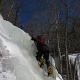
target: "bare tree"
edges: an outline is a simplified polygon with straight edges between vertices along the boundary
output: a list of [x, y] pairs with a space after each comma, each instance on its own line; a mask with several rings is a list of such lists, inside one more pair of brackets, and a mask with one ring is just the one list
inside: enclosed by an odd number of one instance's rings
[[[19, 12], [22, 10], [22, 6], [25, 6], [23, 5], [24, 1], [25, 0], [16, 0], [18, 1], [14, 0], [3, 0], [2, 3], [1, 8], [0, 6], [1, 10], [1, 13], [4, 18], [5, 19], [13, 23], [13, 24], [18, 26], [19, 20], [19, 15], [17, 14], [22, 13], [24, 12]], [[4, 7], [4, 5], [5, 5], [5, 6]]]
[[12, 9], [14, 5], [15, 1], [13, 1], [8, 13], [7, 17], [7, 21], [9, 19], [11, 12]]
[[68, 66], [69, 68], [68, 62], [69, 58], [68, 60], [68, 54], [67, 41], [67, 37], [68, 25], [68, 6], [65, 2], [64, 0], [60, 0], [64, 5], [66, 8], [66, 29], [65, 42], [66, 52], [65, 56], [66, 54], [66, 66], [67, 70], [66, 72], [67, 78], [67, 80], [69, 80], [69, 71]]

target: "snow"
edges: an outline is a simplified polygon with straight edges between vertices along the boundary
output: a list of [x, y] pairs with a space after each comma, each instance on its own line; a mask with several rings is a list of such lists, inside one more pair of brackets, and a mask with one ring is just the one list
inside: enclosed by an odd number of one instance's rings
[[77, 56], [77, 54], [71, 54], [73, 55], [69, 55], [69, 62], [70, 60], [73, 65], [75, 62], [75, 60]]
[[[28, 33], [26, 33], [22, 30], [15, 26], [11, 23], [10, 22], [3, 19], [1, 15], [0, 16], [0, 80], [62, 80], [58, 77], [58, 73], [57, 70], [53, 68], [53, 73], [54, 73], [53, 77], [47, 77], [47, 73], [43, 70], [39, 68], [38, 63], [35, 57], [36, 53], [35, 55], [36, 51], [36, 48], [33, 41], [32, 42], [31, 38]], [[53, 59], [52, 62], [55, 67], [54, 61]], [[59, 76], [61, 77], [60, 74]]]
[[70, 61], [72, 65], [77, 66], [74, 68], [76, 68], [78, 80], [80, 80], [80, 53], [75, 54], [69, 55], [69, 61]]

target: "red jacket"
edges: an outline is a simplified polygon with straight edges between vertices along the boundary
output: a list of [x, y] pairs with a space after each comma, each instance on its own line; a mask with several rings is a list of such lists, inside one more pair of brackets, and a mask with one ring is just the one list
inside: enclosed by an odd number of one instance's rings
[[42, 52], [46, 52], [49, 51], [49, 48], [46, 44], [44, 40], [44, 38], [41, 34], [40, 36], [37, 36], [37, 39], [33, 37], [32, 36], [32, 41], [33, 39], [36, 43], [37, 41], [37, 47], [38, 51]]

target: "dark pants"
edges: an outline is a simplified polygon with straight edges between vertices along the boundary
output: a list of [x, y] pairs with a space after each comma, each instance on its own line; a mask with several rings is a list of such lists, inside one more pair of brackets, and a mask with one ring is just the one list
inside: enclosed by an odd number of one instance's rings
[[48, 67], [50, 65], [49, 56], [49, 52], [47, 51], [48, 52], [43, 52], [39, 51], [38, 50], [37, 55], [36, 57], [39, 62], [40, 60], [43, 55], [43, 57], [45, 60]]

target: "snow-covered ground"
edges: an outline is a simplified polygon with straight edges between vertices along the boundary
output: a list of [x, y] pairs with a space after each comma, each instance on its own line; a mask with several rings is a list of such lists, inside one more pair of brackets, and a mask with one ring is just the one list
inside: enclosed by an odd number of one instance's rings
[[[53, 68], [53, 78], [51, 77], [47, 77], [47, 74], [43, 71], [45, 70], [40, 69], [38, 65], [38, 62], [36, 60], [35, 56], [34, 56], [36, 52], [35, 53], [36, 49], [34, 43], [31, 39], [31, 37], [27, 34], [29, 33], [26, 33], [22, 30], [16, 27], [11, 23], [3, 19], [1, 15], [0, 16], [0, 80], [62, 80], [60, 79], [61, 77], [58, 73], [56, 69]], [[53, 62], [52, 62], [53, 64], [55, 63]]]

